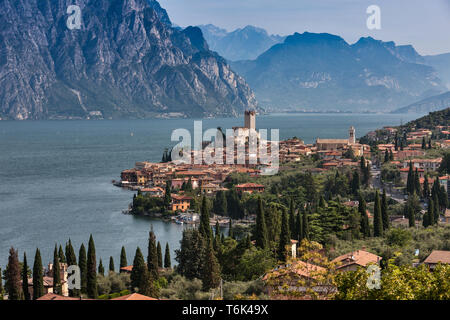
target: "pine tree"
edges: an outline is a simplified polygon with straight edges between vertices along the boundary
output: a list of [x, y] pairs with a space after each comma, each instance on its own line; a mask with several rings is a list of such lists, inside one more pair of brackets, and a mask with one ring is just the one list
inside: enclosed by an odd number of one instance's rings
[[149, 233], [148, 248], [147, 265], [150, 276], [153, 280], [157, 280], [158, 278], [158, 255], [156, 241], [156, 237], [153, 231], [153, 227], [151, 227], [151, 229]]
[[[24, 252], [23, 264], [22, 269], [22, 289], [24, 300], [30, 300], [30, 296], [28, 282], [28, 267], [26, 253]], [[0, 274], [1, 276], [1, 272]], [[1, 279], [0, 281], [1, 283]]]
[[379, 237], [383, 236], [383, 225], [380, 200], [379, 195], [379, 193], [377, 189], [375, 197], [374, 210], [374, 235], [375, 237]]
[[105, 272], [105, 270], [103, 264], [102, 259], [99, 260], [98, 273], [99, 275], [104, 276]]
[[84, 244], [81, 244], [79, 251], [79, 262], [78, 264], [80, 269], [81, 285], [81, 292], [83, 293], [87, 293], [87, 257], [86, 250]]
[[206, 241], [212, 240], [212, 233], [210, 225], [210, 218], [209, 211], [207, 203], [207, 200], [205, 196], [203, 196], [202, 201], [201, 212], [199, 230], [201, 234]]
[[57, 294], [62, 295], [61, 271], [60, 266], [58, 251], [57, 247], [55, 244], [54, 253], [53, 264], [52, 268], [53, 280], [53, 292]]
[[122, 246], [120, 258], [120, 270], [118, 271], [122, 272], [121, 268], [123, 268], [127, 266], [127, 260], [126, 251], [124, 247], [125, 246]]
[[115, 270], [114, 261], [112, 256], [110, 256], [109, 265], [109, 272], [115, 272]]
[[383, 229], [384, 231], [388, 230], [390, 226], [389, 223], [388, 206], [387, 201], [387, 197], [385, 189], [383, 189], [383, 191], [381, 203], [381, 211], [382, 217]]
[[98, 294], [97, 289], [97, 278], [96, 257], [95, 246], [94, 241], [92, 235], [90, 235], [89, 244], [88, 243], [87, 264], [87, 294], [89, 298], [96, 299]]
[[61, 245], [60, 244], [58, 254], [59, 262], [62, 263], [66, 263], [66, 260], [64, 252]]
[[23, 295], [20, 280], [21, 282], [21, 271], [18, 256], [18, 251], [11, 247], [9, 251], [8, 263], [5, 272], [5, 288], [8, 294], [8, 300], [23, 300]]
[[44, 295], [43, 274], [43, 268], [42, 261], [39, 249], [36, 249], [33, 268], [33, 299], [35, 300], [39, 298]]
[[182, 238], [180, 242], [180, 249], [175, 251], [176, 255], [175, 260], [178, 262], [177, 271], [180, 275], [184, 276], [188, 279], [191, 280], [195, 278], [201, 278], [201, 268], [202, 268], [204, 259], [203, 259], [205, 244], [204, 240], [200, 234], [198, 230], [193, 228], [194, 229], [187, 229], [183, 230]]
[[263, 249], [267, 248], [268, 244], [267, 237], [267, 232], [265, 220], [265, 215], [262, 203], [262, 199], [260, 197], [258, 200], [258, 206], [256, 220], [256, 232], [255, 236], [256, 242], [256, 246], [262, 249]]
[[369, 219], [367, 213], [366, 202], [362, 195], [360, 193], [359, 197], [359, 201], [358, 210], [361, 216], [360, 222], [361, 224], [361, 232], [364, 237], [370, 237], [370, 232]]
[[158, 264], [158, 268], [162, 268], [163, 266], [162, 250], [160, 242], [158, 240], [157, 245], [157, 250]]
[[203, 291], [207, 291], [213, 288], [217, 288], [220, 283], [220, 266], [215, 255], [212, 244], [212, 240], [208, 240], [209, 244], [206, 247], [206, 252], [205, 252], [201, 278], [203, 286]]
[[278, 252], [278, 259], [284, 263], [287, 259], [287, 253], [286, 248], [287, 246], [290, 242], [290, 236], [288, 220], [287, 214], [285, 209], [283, 209], [282, 212], [281, 230], [279, 243]]
[[166, 243], [165, 251], [164, 262], [164, 268], [171, 268], [171, 261], [169, 245], [170, 244]]

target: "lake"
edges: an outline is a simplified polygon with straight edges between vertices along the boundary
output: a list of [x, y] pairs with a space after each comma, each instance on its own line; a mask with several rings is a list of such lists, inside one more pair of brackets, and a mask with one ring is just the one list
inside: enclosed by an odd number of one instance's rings
[[[168, 222], [121, 214], [131, 201], [133, 193], [113, 186], [110, 181], [119, 178], [121, 170], [134, 167], [136, 161], [160, 161], [165, 147], [176, 144], [170, 140], [172, 130], [179, 128], [193, 129], [193, 119], [176, 119], [172, 120], [66, 121], [0, 121], [0, 267], [4, 268], [7, 262], [9, 247], [18, 248], [21, 259], [26, 250], [29, 264], [33, 265], [35, 248], [40, 247], [44, 266], [52, 260], [55, 243], [64, 245], [70, 237], [77, 255], [82, 241], [86, 246], [90, 233], [94, 237], [97, 255], [107, 268], [109, 257], [113, 256], [117, 268], [119, 264], [120, 249], [124, 245], [131, 265], [137, 245], [141, 248], [146, 256], [148, 234], [151, 224], [164, 251], [165, 243], [170, 244], [172, 260], [175, 256], [174, 250], [178, 248], [183, 226]], [[274, 114], [257, 117], [257, 129], [280, 129], [280, 140], [296, 136], [311, 144], [316, 138], [347, 138], [349, 126], [354, 126], [358, 137], [374, 129], [389, 125], [397, 125], [422, 116], [415, 114]], [[203, 119], [203, 130], [220, 126], [224, 129], [243, 125], [243, 118]]]

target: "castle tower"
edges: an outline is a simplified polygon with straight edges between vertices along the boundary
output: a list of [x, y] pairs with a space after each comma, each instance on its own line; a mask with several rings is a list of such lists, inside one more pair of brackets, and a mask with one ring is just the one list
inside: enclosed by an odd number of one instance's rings
[[256, 115], [255, 111], [246, 110], [245, 113], [245, 128], [250, 129], [256, 130]]
[[349, 132], [349, 144], [355, 144], [356, 142], [356, 132], [354, 127], [352, 126], [351, 125]]

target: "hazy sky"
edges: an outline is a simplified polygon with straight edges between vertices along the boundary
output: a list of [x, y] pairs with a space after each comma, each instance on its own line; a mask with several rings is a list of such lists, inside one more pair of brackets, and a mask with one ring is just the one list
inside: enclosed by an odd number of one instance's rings
[[[398, 44], [412, 44], [420, 54], [434, 54], [450, 52], [450, 0], [159, 0], [160, 4], [167, 10], [173, 23], [183, 26], [205, 24], [211, 23], [229, 31], [249, 25], [265, 28], [269, 33], [287, 35], [296, 32], [326, 32], [340, 35], [348, 42], [353, 43], [362, 36], [371, 36], [377, 39], [394, 41]], [[381, 10], [381, 30], [369, 30], [366, 25], [367, 15], [366, 10], [369, 5], [378, 5]]]

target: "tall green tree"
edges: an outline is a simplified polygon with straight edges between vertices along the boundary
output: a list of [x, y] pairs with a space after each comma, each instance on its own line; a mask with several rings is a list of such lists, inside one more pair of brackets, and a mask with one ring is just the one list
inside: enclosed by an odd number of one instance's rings
[[206, 196], [203, 196], [202, 201], [201, 210], [200, 221], [199, 230], [203, 238], [208, 241], [212, 239], [212, 231], [210, 225], [210, 219], [209, 210], [207, 202]]
[[157, 248], [158, 264], [158, 268], [162, 268], [163, 266], [162, 250], [160, 242], [158, 240], [157, 244]]
[[59, 262], [62, 263], [66, 263], [66, 260], [64, 252], [61, 245], [59, 247], [58, 254]]
[[88, 247], [87, 260], [87, 294], [89, 298], [96, 299], [98, 295], [97, 284], [97, 275], [96, 258], [96, 254], [94, 241], [92, 235], [90, 235]]
[[415, 226], [415, 211], [413, 206], [408, 203], [407, 202], [407, 206], [408, 216], [409, 226], [410, 228], [414, 228]]
[[2, 276], [2, 271], [0, 267], [0, 301], [4, 300], [4, 293], [3, 280], [1, 274]]
[[[22, 269], [22, 289], [24, 300], [30, 300], [30, 296], [28, 282], [28, 272], [29, 268], [28, 267], [26, 253], [24, 252], [23, 264]], [[0, 274], [1, 276], [1, 272]]]
[[[290, 238], [291, 238], [295, 239], [295, 235], [294, 235], [296, 227], [295, 210], [294, 200], [291, 196], [289, 210], [289, 222]], [[322, 197], [321, 199], [323, 199]]]
[[433, 224], [434, 218], [434, 202], [430, 197], [428, 200], [428, 208], [426, 213], [424, 214], [423, 219], [423, 227], [425, 227], [425, 228]]
[[433, 199], [434, 204], [433, 206], [434, 210], [433, 219], [433, 224], [438, 224], [440, 215], [440, 206], [438, 196], [437, 194], [434, 194]]
[[81, 292], [83, 293], [87, 293], [87, 255], [86, 250], [84, 244], [81, 244], [79, 251], [79, 262], [78, 264], [80, 269], [81, 285]]
[[172, 200], [171, 197], [171, 181], [167, 180], [166, 183], [164, 199], [164, 205], [166, 209], [168, 209], [170, 205]]
[[66, 261], [68, 266], [75, 265], [77, 265], [77, 261], [76, 257], [75, 252], [70, 239], [69, 240], [66, 244], [65, 251], [65, 255]]
[[261, 196], [258, 200], [258, 204], [256, 220], [256, 235], [255, 233], [256, 246], [262, 249], [264, 249], [268, 247], [267, 231], [265, 219], [265, 215], [264, 211]]
[[227, 215], [227, 204], [226, 193], [223, 191], [221, 190], [217, 192], [213, 202], [213, 209], [215, 214], [223, 216]]
[[164, 259], [164, 268], [171, 268], [171, 261], [169, 245], [170, 244], [166, 243]]
[[351, 188], [352, 194], [357, 195], [359, 191], [360, 187], [360, 176], [358, 171], [356, 169], [352, 177]]
[[375, 198], [374, 209], [374, 236], [377, 237], [382, 237], [383, 235], [383, 225], [380, 200], [378, 189], [376, 192]]
[[147, 296], [151, 296], [156, 297], [156, 289], [152, 280], [150, 274], [146, 265], [145, 264], [144, 258], [141, 251], [139, 247], [138, 247], [135, 254], [132, 271], [130, 276], [131, 280], [131, 285], [134, 291]]
[[[120, 258], [120, 269], [126, 267], [127, 265], [127, 260], [126, 251], [124, 246], [122, 246]], [[122, 272], [122, 270], [118, 270], [121, 272]]]
[[58, 250], [56, 245], [55, 244], [54, 253], [53, 264], [52, 268], [53, 280], [53, 292], [57, 294], [62, 295], [62, 291], [61, 272], [59, 258]]
[[408, 174], [407, 179], [406, 190], [408, 194], [412, 194], [414, 192], [415, 188], [415, 181], [414, 183], [415, 176], [414, 174], [412, 162], [410, 160]]
[[115, 270], [114, 261], [112, 256], [110, 256], [109, 263], [109, 272], [115, 272]]
[[203, 259], [205, 244], [204, 240], [200, 233], [197, 229], [184, 229], [183, 232], [182, 238], [180, 242], [180, 249], [175, 251], [176, 255], [175, 260], [178, 262], [177, 271], [180, 275], [184, 276], [188, 279], [191, 280], [195, 278], [201, 278], [201, 271], [203, 264], [204, 259]]
[[303, 230], [303, 225], [302, 214], [301, 210], [298, 210], [298, 213], [296, 217], [296, 238], [294, 238], [300, 242], [304, 237]]
[[429, 179], [428, 175], [425, 175], [424, 180], [423, 190], [422, 194], [424, 199], [428, 199], [430, 195], [430, 190], [429, 183], [428, 179]]
[[150, 276], [153, 280], [154, 281], [158, 279], [159, 272], [158, 271], [158, 255], [156, 241], [156, 237], [153, 231], [153, 227], [151, 227], [151, 229], [149, 233], [148, 248], [147, 265]]
[[201, 278], [203, 286], [203, 290], [207, 291], [213, 288], [217, 288], [220, 283], [220, 266], [215, 255], [211, 239], [207, 241], [210, 243], [207, 245], [206, 250], [204, 257], [204, 261], [202, 271]]
[[21, 285], [21, 271], [18, 256], [18, 251], [11, 247], [9, 251], [8, 263], [5, 272], [5, 288], [8, 295], [8, 300], [23, 300], [23, 295]]
[[36, 249], [35, 258], [34, 256], [33, 275], [33, 299], [35, 300], [39, 298], [44, 295], [43, 274], [43, 268], [41, 256], [40, 251], [39, 249]]
[[389, 219], [388, 210], [387, 197], [385, 189], [383, 189], [383, 192], [381, 202], [381, 209], [382, 219], [383, 229], [384, 231], [388, 230], [390, 226]]
[[360, 229], [363, 236], [364, 237], [370, 237], [370, 230], [369, 219], [367, 213], [366, 201], [365, 200], [361, 193], [360, 192], [359, 197], [358, 212], [360, 213], [361, 217], [360, 221], [361, 225]]
[[310, 239], [310, 235], [309, 220], [309, 209], [310, 211], [309, 207], [308, 209], [304, 211], [302, 215], [303, 221], [302, 226], [303, 224], [303, 235], [304, 239]]
[[103, 264], [102, 259], [99, 260], [98, 270], [98, 274], [102, 276], [106, 275], [105, 274], [105, 270]]
[[278, 258], [280, 261], [285, 262], [287, 259], [287, 252], [286, 248], [287, 246], [290, 242], [290, 236], [288, 219], [287, 214], [285, 209], [282, 210], [281, 232], [279, 237]]

